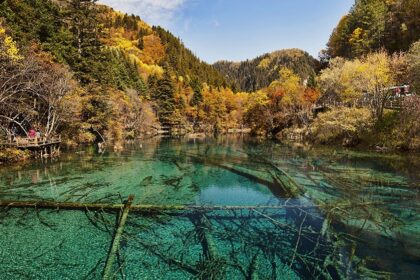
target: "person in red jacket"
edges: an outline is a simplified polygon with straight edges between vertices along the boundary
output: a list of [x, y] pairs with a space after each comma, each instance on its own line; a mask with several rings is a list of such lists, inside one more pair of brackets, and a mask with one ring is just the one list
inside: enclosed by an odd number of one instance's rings
[[29, 138], [35, 138], [36, 136], [36, 132], [34, 128], [32, 128], [30, 129], [28, 134]]

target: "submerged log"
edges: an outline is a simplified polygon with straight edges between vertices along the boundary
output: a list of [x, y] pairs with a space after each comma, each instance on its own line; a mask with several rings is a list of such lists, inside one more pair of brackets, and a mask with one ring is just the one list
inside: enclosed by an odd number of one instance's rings
[[198, 239], [201, 245], [203, 252], [203, 259], [199, 265], [200, 269], [199, 268], [200, 273], [198, 276], [199, 279], [225, 279], [226, 265], [226, 260], [224, 259], [218, 254], [216, 244], [211, 233], [212, 227], [210, 222], [204, 213], [200, 211], [195, 217], [190, 217], [192, 223], [193, 223], [196, 230]]
[[259, 264], [259, 253], [256, 253], [252, 259], [250, 266], [248, 271], [247, 280], [258, 280], [259, 278], [258, 272]]
[[118, 251], [119, 251], [121, 240], [124, 229], [125, 224], [129, 213], [132, 202], [134, 198], [134, 195], [130, 195], [123, 209], [122, 209], [120, 218], [113, 240], [112, 245], [109, 252], [103, 274], [103, 279], [107, 280], [109, 279], [113, 279], [112, 271], [113, 265], [117, 256]]
[[192, 219], [192, 223], [193, 223], [196, 229], [198, 238], [202, 246], [203, 252], [205, 259], [210, 261], [216, 259], [217, 257], [217, 252], [215, 244], [213, 239], [209, 231], [211, 230], [211, 225], [210, 223], [203, 213], [199, 213], [197, 218]]
[[[265, 205], [243, 206], [225, 206], [175, 205], [130, 205], [130, 211], [135, 212], [145, 212], [168, 211], [191, 211], [200, 210], [207, 211], [230, 210], [239, 210], [278, 209], [287, 209], [294, 208], [303, 210], [304, 209], [313, 209], [322, 207], [327, 210], [328, 205], [324, 204], [318, 205], [312, 204], [304, 205], [288, 204], [287, 203], [280, 205]], [[0, 207], [11, 208], [29, 208], [42, 209], [85, 210], [98, 210], [121, 211], [125, 206], [125, 204], [89, 203], [67, 202], [43, 201], [18, 201], [4, 200], [0, 202]], [[385, 204], [382, 202], [367, 202], [365, 203], [339, 203], [329, 206], [332, 208], [340, 207], [345, 209], [348, 208], [372, 205], [376, 205]]]
[[296, 197], [299, 195], [288, 191], [293, 188], [289, 188], [287, 185], [283, 185], [283, 181], [281, 182], [277, 180], [271, 181], [266, 178], [261, 177], [246, 171], [236, 166], [227, 164], [220, 163], [219, 161], [212, 160], [207, 158], [203, 158], [192, 154], [187, 154], [190, 158], [201, 164], [209, 166], [214, 166], [228, 171], [234, 174], [241, 176], [259, 184], [263, 185], [269, 188], [271, 192], [275, 195], [279, 197]]

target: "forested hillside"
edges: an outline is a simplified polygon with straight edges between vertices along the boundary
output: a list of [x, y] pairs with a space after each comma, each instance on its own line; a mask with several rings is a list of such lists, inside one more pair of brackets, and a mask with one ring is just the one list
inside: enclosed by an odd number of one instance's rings
[[[327, 67], [320, 72], [317, 81], [322, 94], [321, 102], [344, 102], [345, 107], [335, 106], [329, 111], [316, 118], [307, 132], [318, 142], [328, 144], [340, 142], [345, 145], [352, 145], [363, 144], [373, 146], [380, 150], [392, 148], [420, 150], [420, 128], [418, 120], [420, 119], [420, 81], [420, 0], [356, 0], [349, 13], [342, 18], [332, 33], [325, 51], [321, 52], [321, 62]], [[398, 103], [397, 108], [389, 105], [394, 103]]]
[[[102, 51], [103, 55], [108, 56], [107, 59], [136, 62], [144, 74], [159, 73], [164, 66], [170, 69], [180, 76], [187, 77], [196, 77], [201, 81], [216, 86], [221, 86], [225, 80], [209, 65], [203, 62], [184, 46], [180, 40], [167, 31], [159, 27], [151, 27], [141, 20], [138, 16], [122, 14], [102, 5], [97, 5], [93, 8], [88, 6], [97, 1], [69, 0], [57, 0], [53, 1], [29, 0], [16, 1], [6, 0], [1, 4], [0, 15], [4, 20], [14, 37], [22, 47], [26, 47], [31, 43], [39, 43], [42, 49], [53, 53], [58, 62], [63, 62], [67, 63], [76, 70], [80, 70], [93, 76], [99, 75], [99, 69], [78, 69], [77, 54], [84, 54], [83, 60], [91, 58], [87, 51], [106, 46], [111, 48]], [[98, 60], [92, 52], [92, 62], [103, 64], [104, 60]], [[121, 52], [122, 58], [118, 52]]]
[[[45, 135], [60, 133], [72, 143], [123, 139], [159, 129], [159, 124], [168, 122], [185, 124], [214, 122], [212, 101], [223, 105], [218, 96], [227, 90], [225, 79], [210, 65], [203, 62], [184, 46], [180, 40], [162, 28], [149, 26], [137, 16], [124, 14], [102, 5], [97, 4], [95, 0], [6, 0], [0, 2], [0, 27], [2, 31], [0, 41], [2, 49], [0, 79], [2, 83], [0, 105], [0, 119], [1, 133], [25, 135], [31, 127], [35, 127]], [[12, 43], [15, 55], [10, 55]], [[231, 111], [222, 110], [225, 115]]]
[[252, 92], [267, 87], [274, 81], [279, 78], [279, 71], [282, 67], [286, 67], [294, 71], [302, 80], [310, 83], [314, 81], [318, 64], [317, 60], [312, 57], [307, 53], [298, 49], [287, 49], [265, 54], [254, 59], [241, 62], [237, 62], [221, 61], [214, 64], [214, 67], [220, 71], [234, 88], [241, 91]]
[[342, 18], [333, 32], [328, 43], [327, 55], [332, 58], [338, 56], [348, 58], [354, 58], [383, 48], [390, 52], [407, 51], [412, 43], [420, 39], [420, 1], [416, 0], [356, 0], [354, 5], [349, 13]]

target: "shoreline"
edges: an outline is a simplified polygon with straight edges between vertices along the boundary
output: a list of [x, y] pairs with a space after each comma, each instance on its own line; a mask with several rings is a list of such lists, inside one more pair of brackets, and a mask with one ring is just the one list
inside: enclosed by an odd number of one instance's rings
[[[217, 136], [207, 133], [190, 133], [182, 135], [157, 135], [150, 137], [141, 137], [134, 139], [128, 139], [121, 142], [109, 141], [105, 147], [114, 152], [120, 151], [124, 149], [123, 146], [130, 143], [153, 139], [200, 140], [223, 136], [246, 136], [253, 140], [262, 139], [268, 141], [277, 141], [281, 143], [295, 148], [312, 149], [335, 149], [344, 150], [361, 153], [373, 153], [379, 156], [391, 157], [396, 156], [405, 156], [416, 157], [420, 156], [420, 150], [407, 150], [387, 148], [380, 148], [361, 144], [353, 146], [344, 146], [337, 143], [335, 144], [321, 144], [311, 141], [287, 139], [284, 139], [276, 137], [267, 137], [253, 136], [250, 131], [244, 132], [242, 129], [242, 132], [236, 132], [224, 133]], [[34, 162], [35, 160], [39, 160], [34, 153], [28, 150], [23, 150], [15, 148], [0, 148], [0, 166], [11, 166], [27, 162]], [[65, 153], [72, 153], [76, 154], [81, 153], [77, 148], [84, 150], [84, 148], [96, 146], [98, 144], [92, 143], [81, 143], [76, 146], [70, 145], [63, 145]], [[42, 159], [49, 159], [60, 158], [61, 155], [56, 155], [52, 156], [48, 155]], [[116, 149], [116, 147], [120, 147], [122, 149]]]

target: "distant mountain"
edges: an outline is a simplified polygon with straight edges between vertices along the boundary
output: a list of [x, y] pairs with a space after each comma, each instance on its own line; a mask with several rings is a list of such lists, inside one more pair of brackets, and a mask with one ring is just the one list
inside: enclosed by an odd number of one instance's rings
[[306, 52], [299, 49], [285, 49], [265, 54], [254, 59], [241, 62], [236, 62], [222, 61], [216, 62], [213, 66], [226, 78], [228, 82], [234, 88], [241, 91], [252, 92], [270, 85], [275, 80], [279, 78], [279, 70], [283, 67], [290, 68], [304, 80], [314, 77], [319, 64], [318, 61]]

